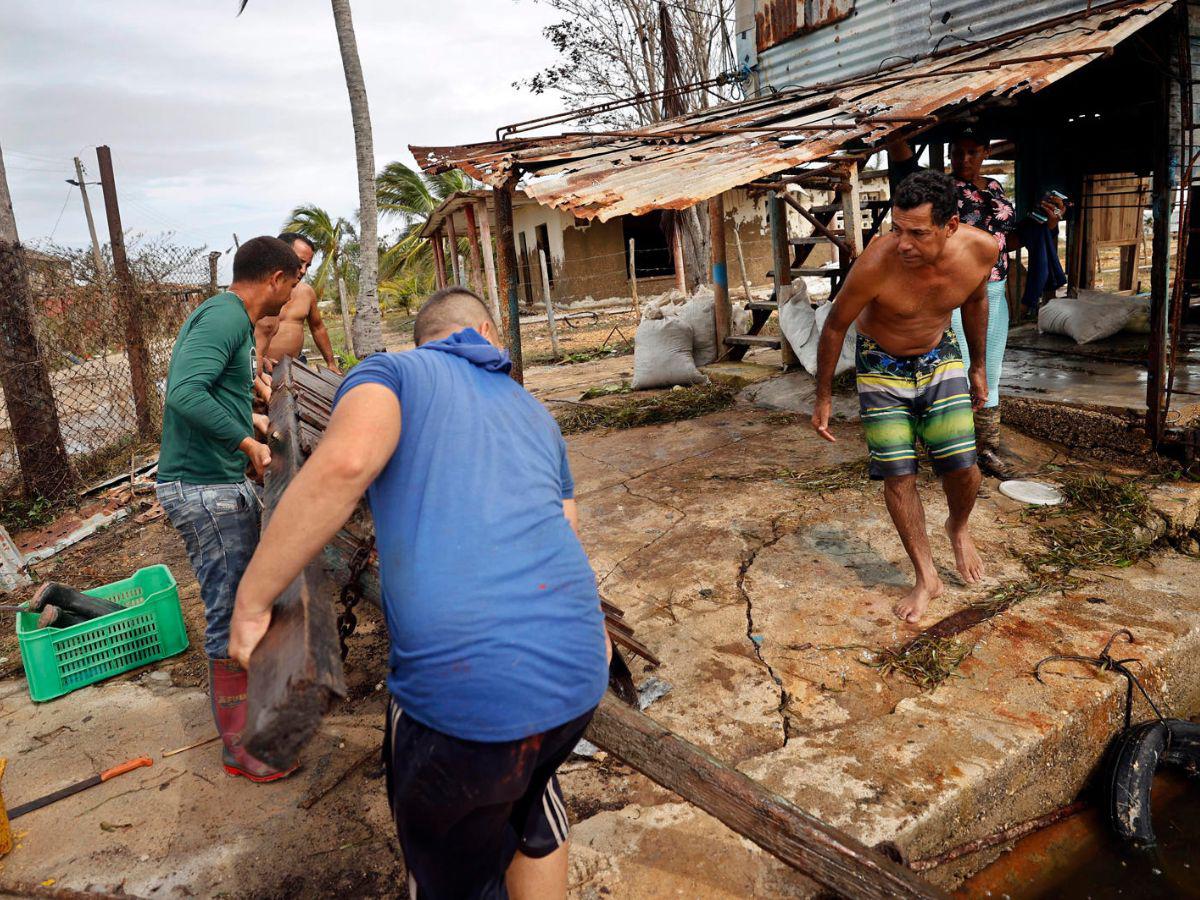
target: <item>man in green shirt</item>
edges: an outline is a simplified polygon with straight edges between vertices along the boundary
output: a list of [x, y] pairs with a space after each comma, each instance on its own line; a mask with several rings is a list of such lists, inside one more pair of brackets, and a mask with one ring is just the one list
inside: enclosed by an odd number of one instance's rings
[[260, 478], [271, 459], [268, 445], [256, 439], [252, 403], [255, 364], [252, 353], [254, 324], [260, 317], [277, 315], [299, 279], [300, 261], [288, 243], [264, 235], [242, 243], [234, 259], [230, 289], [205, 300], [186, 320], [175, 343], [168, 372], [156, 494], [172, 525], [181, 533], [199, 583], [206, 617], [205, 652], [208, 657], [213, 714], [224, 744], [223, 761], [227, 773], [265, 782], [286, 776], [248, 755], [239, 742], [246, 718], [246, 671], [228, 656], [230, 622], [237, 586], [259, 540], [261, 505], [245, 474], [247, 458]]

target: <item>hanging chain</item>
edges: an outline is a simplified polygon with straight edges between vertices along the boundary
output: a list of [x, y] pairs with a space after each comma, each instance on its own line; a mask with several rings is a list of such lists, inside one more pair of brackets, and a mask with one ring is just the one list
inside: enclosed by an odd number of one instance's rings
[[337, 618], [337, 625], [342, 661], [346, 659], [349, 651], [348, 638], [354, 633], [357, 623], [357, 617], [354, 612], [354, 608], [362, 598], [361, 577], [369, 562], [374, 548], [374, 540], [359, 545], [354, 554], [348, 567], [349, 576], [340, 593], [339, 601], [342, 609]]

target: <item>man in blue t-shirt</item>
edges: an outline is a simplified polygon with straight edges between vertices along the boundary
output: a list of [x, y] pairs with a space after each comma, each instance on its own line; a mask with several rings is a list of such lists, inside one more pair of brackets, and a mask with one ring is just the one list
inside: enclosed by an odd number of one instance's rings
[[375, 523], [384, 609], [390, 637], [389, 704], [385, 742], [390, 801], [415, 897], [566, 897], [568, 823], [555, 772], [580, 739], [606, 687], [608, 647], [595, 577], [575, 531], [577, 519], [566, 446], [556, 423], [540, 403], [508, 376], [511, 364], [484, 303], [471, 291], [455, 286], [436, 293], [422, 306], [414, 325], [415, 351], [373, 355], [355, 366], [338, 389], [331, 418], [320, 444], [284, 494], [239, 587], [229, 652], [245, 664], [269, 625], [272, 602], [343, 525], [366, 490]]

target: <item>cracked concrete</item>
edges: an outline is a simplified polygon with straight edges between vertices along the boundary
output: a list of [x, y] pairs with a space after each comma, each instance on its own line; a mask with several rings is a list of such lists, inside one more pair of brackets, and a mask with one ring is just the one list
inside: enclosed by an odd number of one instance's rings
[[[866, 665], [871, 649], [902, 644], [917, 632], [890, 613], [912, 573], [876, 487], [867, 483], [821, 494], [800, 489], [801, 474], [847, 463], [865, 453], [855, 422], [835, 422], [836, 445], [819, 440], [803, 419], [740, 405], [703, 419], [624, 432], [584, 434], [568, 440], [580, 498], [582, 535], [611, 600], [621, 606], [641, 637], [664, 658], [659, 674], [675, 688], [648, 713], [675, 731], [868, 844], [891, 839], [916, 859], [1055, 806], [1076, 794], [1119, 722], [1124, 683], [1110, 675], [1084, 670], [1052, 675], [1044, 687], [1031, 678], [1033, 662], [1053, 652], [1094, 652], [1116, 627], [1132, 627], [1152, 686], [1176, 715], [1200, 712], [1200, 600], [1187, 585], [1200, 575], [1200, 561], [1171, 552], [1128, 569], [1087, 574], [1074, 591], [1035, 598], [962, 635], [975, 649], [954, 678], [930, 694]], [[805, 896], [812, 886], [708, 817], [659, 789], [644, 801], [589, 817], [575, 827], [575, 847], [592, 868], [577, 871], [572, 892], [584, 897], [749, 896]], [[948, 538], [931, 528], [935, 558], [949, 589], [921, 624], [926, 627], [1024, 571], [1015, 556], [1032, 538], [1018, 506], [987, 483], [972, 521], [989, 569], [983, 584], [966, 587], [955, 573]], [[1161, 533], [1194, 527], [1200, 496], [1194, 487], [1174, 485], [1164, 494]], [[1035, 469], [1072, 464], [1060, 452], [1015, 434], [1006, 436]], [[939, 485], [924, 477], [919, 486], [931, 523], [947, 516]], [[994, 855], [981, 854], [931, 876], [948, 885]], [[645, 781], [631, 773], [621, 783]]]

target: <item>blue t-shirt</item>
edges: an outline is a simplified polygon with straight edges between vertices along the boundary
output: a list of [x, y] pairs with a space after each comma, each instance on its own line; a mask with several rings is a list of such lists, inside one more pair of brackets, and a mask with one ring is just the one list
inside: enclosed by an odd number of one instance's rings
[[374, 354], [353, 367], [333, 401], [366, 382], [392, 389], [401, 404], [401, 436], [396, 451], [367, 492], [375, 524], [385, 614], [390, 636], [389, 689], [406, 713], [428, 727], [461, 739], [492, 742], [515, 740], [553, 728], [585, 713], [599, 702], [607, 685], [603, 622], [595, 576], [583, 548], [564, 517], [562, 500], [573, 497], [574, 488], [561, 431], [543, 406], [509, 377], [510, 359], [471, 328], [408, 352]]

